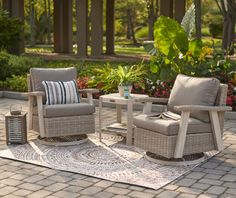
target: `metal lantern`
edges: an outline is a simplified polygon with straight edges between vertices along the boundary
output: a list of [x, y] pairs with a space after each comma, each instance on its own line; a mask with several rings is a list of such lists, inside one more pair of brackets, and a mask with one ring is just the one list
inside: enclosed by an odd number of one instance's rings
[[14, 110], [10, 109], [10, 112], [5, 115], [5, 119], [6, 135], [6, 143], [9, 144], [15, 143], [22, 144], [27, 142], [27, 133], [26, 118], [26, 114], [25, 112], [21, 112], [21, 110]]

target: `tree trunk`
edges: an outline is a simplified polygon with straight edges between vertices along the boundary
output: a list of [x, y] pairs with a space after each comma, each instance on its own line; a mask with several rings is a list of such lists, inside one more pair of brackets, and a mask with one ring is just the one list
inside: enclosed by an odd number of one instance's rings
[[201, 39], [201, 35], [202, 37], [201, 32], [201, 0], [194, 0], [195, 7], [196, 17], [196, 37], [197, 39]]
[[236, 1], [234, 0], [221, 0], [221, 9], [224, 19], [223, 34], [222, 47], [225, 51], [227, 54], [232, 55], [234, 54], [234, 39], [235, 29], [236, 11]]
[[51, 44], [51, 12], [50, 8], [51, 10], [51, 5], [50, 0], [48, 0], [48, 16], [47, 21], [48, 19], [47, 35], [48, 44]]
[[36, 35], [35, 28], [35, 13], [34, 0], [31, 0], [30, 3], [30, 27], [31, 31], [30, 36], [30, 44], [31, 46], [35, 46], [35, 33]]
[[126, 37], [127, 39], [131, 39], [131, 30], [130, 17], [130, 10], [128, 7], [127, 12], [127, 28]]
[[155, 22], [157, 20], [159, 11], [159, 0], [156, 0], [155, 9]]
[[130, 24], [130, 29], [131, 33], [130, 31], [132, 37], [133, 43], [134, 44], [136, 45], [137, 43], [136, 36], [135, 38], [134, 26], [132, 18], [131, 11], [132, 10], [128, 9], [128, 24]]
[[146, 3], [148, 3], [147, 7], [148, 5], [148, 39], [150, 40], [154, 40], [153, 31], [153, 30], [155, 19], [154, 4], [154, 0], [150, 0]]
[[48, 30], [48, 18], [47, 14], [48, 16], [47, 7], [47, 0], [44, 0], [44, 18], [45, 18], [44, 22], [45, 32], [44, 31], [42, 37], [43, 35], [43, 42], [46, 43], [47, 38], [47, 34], [46, 34]]

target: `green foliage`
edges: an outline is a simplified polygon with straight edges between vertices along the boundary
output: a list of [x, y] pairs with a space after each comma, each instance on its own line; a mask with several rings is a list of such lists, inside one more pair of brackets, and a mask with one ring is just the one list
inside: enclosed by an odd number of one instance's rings
[[0, 52], [0, 80], [5, 80], [7, 76], [11, 75], [10, 74], [8, 68], [9, 70], [8, 65], [8, 64], [10, 56], [8, 53], [4, 52]]
[[18, 75], [22, 75], [28, 73], [30, 68], [33, 67], [44, 67], [45, 61], [44, 63], [43, 59], [37, 57], [19, 56], [11, 55], [8, 63], [9, 65], [9, 69], [12, 75], [13, 74]]
[[27, 90], [27, 77], [25, 76], [20, 76], [12, 75], [12, 77], [11, 78], [7, 78], [5, 82], [5, 88], [8, 90], [15, 91], [26, 92]]
[[121, 85], [130, 85], [136, 82], [138, 82], [142, 87], [142, 82], [147, 73], [147, 70], [146, 70], [144, 65], [142, 63], [140, 64], [129, 66], [124, 66], [118, 65], [117, 69], [112, 67], [108, 64], [103, 67], [94, 69], [94, 73], [97, 74], [91, 78], [93, 79], [89, 82], [90, 87], [91, 86], [100, 88], [103, 92], [110, 93], [116, 91], [118, 86]]
[[[230, 72], [235, 70], [236, 63], [227, 61], [226, 60], [222, 62], [221, 60], [224, 60], [224, 56], [221, 56], [213, 50], [213, 47], [204, 46], [202, 41], [196, 39], [188, 40], [187, 34], [181, 26], [177, 22], [164, 16], [159, 18], [155, 25], [154, 35], [155, 39], [155, 43], [154, 44], [157, 48], [157, 53], [153, 55], [151, 59], [150, 68], [151, 72], [155, 73], [158, 79], [165, 81], [169, 80], [174, 79], [176, 75], [180, 73], [193, 76], [209, 76], [216, 75], [219, 73], [224, 73], [225, 75]], [[151, 50], [151, 45], [149, 45], [149, 54]], [[191, 22], [187, 24], [191, 26]], [[220, 61], [222, 65], [219, 64]]]
[[222, 21], [221, 23], [213, 23], [213, 22], [209, 24], [209, 30], [213, 38], [222, 37], [223, 33], [223, 25]]
[[141, 29], [137, 30], [136, 34], [136, 38], [147, 38], [148, 36], [148, 27], [142, 27]]
[[153, 56], [157, 55], [157, 48], [155, 48], [154, 43], [153, 41], [147, 41], [143, 43], [143, 46], [145, 50], [149, 55]]
[[19, 42], [22, 29], [23, 25], [22, 24], [18, 19], [14, 18], [10, 18], [7, 12], [3, 10], [0, 9], [0, 50], [7, 49], [8, 49], [15, 45]]
[[188, 39], [186, 33], [182, 27], [180, 26], [178, 22], [172, 19], [162, 16], [156, 21], [156, 22], [154, 26], [154, 35], [155, 45], [160, 52], [166, 56], [171, 57], [175, 56], [179, 53], [186, 53], [186, 52], [188, 48]]
[[21, 56], [11, 55], [3, 51], [1, 52], [0, 53], [0, 80], [4, 81], [5, 80], [13, 75], [23, 75], [29, 72], [29, 69], [32, 67], [42, 67], [44, 66], [44, 62], [41, 58], [33, 57]]

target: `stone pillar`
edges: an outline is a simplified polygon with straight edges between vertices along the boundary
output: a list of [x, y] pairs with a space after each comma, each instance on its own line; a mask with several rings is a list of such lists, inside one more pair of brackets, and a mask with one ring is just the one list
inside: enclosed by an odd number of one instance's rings
[[185, 13], [185, 0], [177, 0], [179, 1], [175, 1], [175, 13], [174, 11], [175, 15], [175, 20], [176, 20], [180, 23], [181, 23]]
[[107, 0], [106, 3], [106, 54], [110, 55], [114, 54], [114, 28], [115, 28], [114, 24], [115, 20], [114, 16], [115, 0]]
[[103, 52], [102, 48], [103, 46], [103, 0], [91, 0], [91, 56], [96, 57], [101, 57]]
[[55, 0], [53, 1], [54, 5], [54, 52], [61, 53], [72, 53], [72, 0]]
[[[19, 19], [23, 24], [24, 22], [24, 0], [3, 0], [3, 9], [8, 11], [10, 16], [10, 17], [14, 17]], [[17, 44], [16, 42], [16, 46], [15, 46], [10, 49], [9, 50], [10, 53], [19, 54], [24, 52], [25, 51], [24, 38], [24, 32], [22, 32], [21, 39]]]
[[76, 0], [76, 12], [77, 20], [76, 18], [77, 26], [77, 55], [81, 57], [86, 57], [87, 55], [87, 50], [88, 32], [88, 0]]
[[173, 0], [160, 0], [160, 15], [163, 15], [168, 17], [173, 18]]

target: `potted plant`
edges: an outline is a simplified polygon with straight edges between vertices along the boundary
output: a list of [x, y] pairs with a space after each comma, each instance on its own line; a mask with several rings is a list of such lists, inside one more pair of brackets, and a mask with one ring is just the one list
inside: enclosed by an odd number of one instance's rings
[[124, 96], [124, 87], [128, 87], [128, 88], [131, 93], [132, 88], [132, 84], [136, 82], [137, 84], [138, 82], [141, 87], [145, 85], [144, 84], [143, 80], [145, 76], [147, 73], [147, 71], [143, 64], [141, 63], [142, 64], [138, 64], [130, 66], [122, 66], [120, 65], [116, 68], [114, 68], [109, 65], [107, 65], [102, 68], [96, 68], [95, 71], [96, 74], [89, 83], [90, 85], [98, 87], [103, 91], [106, 93], [109, 93], [116, 92], [118, 88], [119, 91], [121, 96]]

